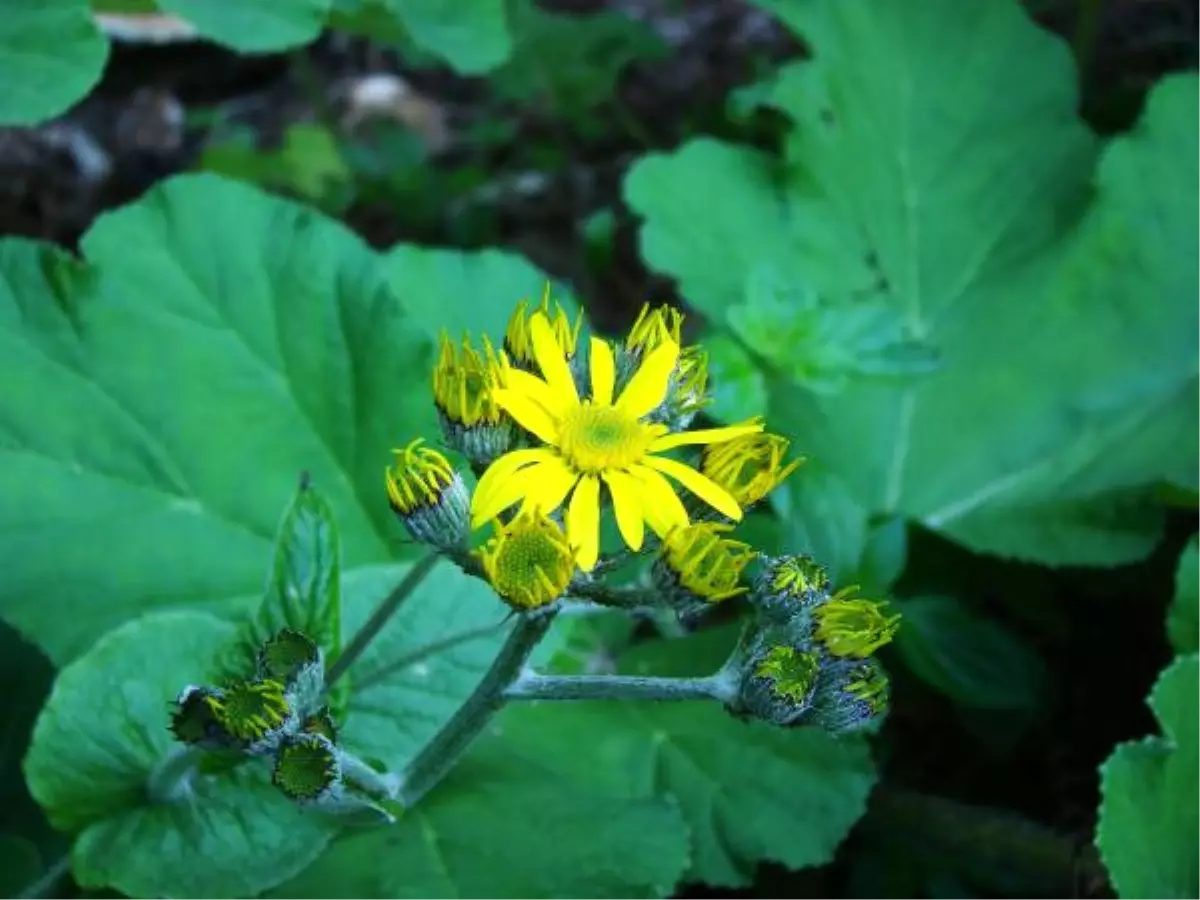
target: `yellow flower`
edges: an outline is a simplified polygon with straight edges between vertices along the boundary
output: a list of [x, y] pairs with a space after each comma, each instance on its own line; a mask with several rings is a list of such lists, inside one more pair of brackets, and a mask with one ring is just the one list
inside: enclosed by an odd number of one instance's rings
[[566, 516], [567, 535], [581, 569], [591, 571], [599, 556], [600, 484], [611, 494], [618, 530], [629, 547], [638, 551], [643, 543], [645, 522], [660, 536], [689, 523], [688, 513], [665, 476], [670, 476], [731, 520], [741, 519], [740, 505], [727, 492], [690, 466], [657, 454], [676, 447], [727, 440], [763, 429], [758, 421], [730, 427], [669, 434], [666, 426], [642, 420], [664, 400], [680, 347], [669, 340], [647, 355], [618, 398], [614, 399], [615, 364], [612, 349], [605, 341], [593, 338], [590, 345], [591, 396], [581, 400], [562, 349], [547, 318], [539, 312], [530, 319], [530, 338], [543, 378], [513, 368], [506, 387], [493, 392], [494, 398], [518, 423], [548, 446], [511, 451], [494, 462], [482, 476], [472, 499], [472, 527], [476, 527], [523, 499], [525, 508], [550, 514], [570, 498]]
[[663, 546], [662, 564], [669, 571], [672, 578], [690, 597], [712, 603], [746, 592], [747, 588], [740, 584], [741, 573], [757, 553], [747, 544], [726, 539], [721, 535], [730, 530], [730, 526], [713, 523], [695, 523], [672, 531], [666, 536]]
[[542, 317], [548, 322], [561, 354], [569, 358], [575, 355], [582, 321], [582, 313], [577, 314], [573, 326], [566, 312], [558, 301], [554, 301], [552, 311], [550, 299], [550, 286], [547, 282], [538, 309], [528, 313], [528, 301], [523, 300], [519, 302], [507, 325], [504, 348], [517, 367], [530, 371], [536, 371], [537, 358], [532, 334], [531, 323], [535, 317]]
[[805, 460], [801, 458], [785, 464], [784, 459], [789, 447], [789, 440], [779, 435], [762, 433], [742, 436], [727, 442], [710, 445], [704, 449], [701, 462], [701, 471], [731, 494], [744, 509], [760, 500], [773, 490]]
[[886, 616], [883, 611], [885, 604], [861, 598], [851, 598], [854, 588], [846, 588], [814, 611], [817, 626], [815, 634], [818, 641], [834, 656], [864, 658], [891, 641], [899, 626], [901, 615]]
[[678, 310], [668, 306], [662, 306], [652, 309], [647, 303], [642, 308], [625, 342], [626, 348], [631, 351], [648, 353], [664, 343], [669, 342], [682, 345], [681, 328], [684, 315]]
[[495, 521], [495, 536], [477, 552], [488, 580], [499, 595], [512, 606], [518, 609], [540, 608], [554, 602], [564, 593], [575, 571], [573, 555], [561, 527], [545, 515], [527, 511], [520, 514], [507, 524]]
[[469, 337], [464, 337], [460, 350], [456, 348], [443, 332], [439, 357], [433, 371], [433, 395], [439, 413], [455, 425], [470, 427], [481, 424], [494, 425], [501, 421], [503, 413], [491, 398], [492, 389], [503, 384], [502, 356], [496, 352], [487, 337], [483, 336], [483, 350], [482, 354], [473, 347]]

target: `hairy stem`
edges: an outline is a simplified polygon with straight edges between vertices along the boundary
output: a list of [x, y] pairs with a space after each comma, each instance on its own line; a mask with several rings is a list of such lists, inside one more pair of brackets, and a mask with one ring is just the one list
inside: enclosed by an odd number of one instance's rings
[[429, 573], [438, 560], [438, 554], [430, 552], [412, 566], [401, 581], [383, 601], [367, 621], [354, 636], [327, 672], [326, 685], [331, 687], [363, 653], [405, 601]]
[[441, 729], [421, 750], [403, 771], [398, 798], [406, 807], [415, 804], [447, 774], [504, 703], [506, 690], [521, 673], [530, 655], [549, 628], [554, 618], [553, 613], [519, 614], [513, 628], [490, 667], [472, 694]]
[[602, 675], [548, 676], [530, 672], [523, 673], [505, 692], [505, 700], [642, 700], [659, 701], [714, 700], [724, 702], [732, 699], [737, 684], [722, 671], [706, 677], [662, 677]]

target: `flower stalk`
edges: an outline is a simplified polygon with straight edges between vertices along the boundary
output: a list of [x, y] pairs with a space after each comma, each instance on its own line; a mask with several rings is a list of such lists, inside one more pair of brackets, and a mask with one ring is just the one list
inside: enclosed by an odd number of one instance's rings
[[522, 671], [529, 657], [553, 622], [554, 613], [547, 612], [517, 615], [514, 627], [484, 676], [474, 691], [457, 711], [422, 749], [401, 774], [398, 798], [405, 806], [412, 806], [440, 782], [455, 765], [470, 745], [504, 704], [506, 691]]
[[712, 700], [724, 703], [732, 700], [737, 692], [737, 681], [728, 672], [722, 670], [713, 675], [702, 677], [670, 677], [615, 675], [589, 675], [551, 676], [528, 672], [523, 673], [505, 692], [505, 699], [509, 701], [542, 700], [596, 700], [663, 701]]

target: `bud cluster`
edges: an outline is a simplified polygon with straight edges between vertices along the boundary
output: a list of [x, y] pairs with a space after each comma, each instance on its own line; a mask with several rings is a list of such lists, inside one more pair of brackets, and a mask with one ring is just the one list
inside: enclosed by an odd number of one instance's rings
[[786, 556], [766, 559], [748, 596], [756, 617], [737, 654], [736, 667], [739, 674], [739, 691], [729, 707], [733, 713], [782, 725], [813, 725], [835, 734], [850, 734], [876, 726], [888, 709], [889, 683], [886, 673], [872, 654], [891, 640], [898, 627], [900, 615], [886, 615], [884, 603], [854, 596], [854, 587], [831, 593], [829, 575], [808, 556]]
[[337, 728], [326, 700], [324, 659], [319, 647], [305, 633], [285, 627], [259, 647], [255, 673], [247, 678], [230, 680], [219, 686], [185, 686], [173, 705], [170, 729], [179, 742], [202, 749], [223, 751], [272, 761], [272, 783], [291, 800], [328, 811], [345, 813], [371, 807], [390, 817], [377, 803], [391, 798], [395, 785], [339, 747]]

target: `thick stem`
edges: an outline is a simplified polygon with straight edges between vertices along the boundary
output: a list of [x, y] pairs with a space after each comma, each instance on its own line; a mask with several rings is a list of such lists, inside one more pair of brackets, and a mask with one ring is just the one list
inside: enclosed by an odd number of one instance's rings
[[642, 700], [659, 701], [714, 700], [722, 702], [732, 699], [736, 686], [731, 679], [722, 673], [705, 677], [662, 677], [603, 675], [547, 676], [527, 671], [511, 685], [505, 693], [505, 700]]
[[501, 649], [473, 693], [433, 738], [429, 741], [403, 771], [398, 798], [406, 807], [415, 804], [451, 770], [466, 750], [505, 702], [505, 691], [520, 674], [527, 660], [552, 623], [554, 614], [521, 614]]
[[363, 653], [405, 601], [432, 569], [439, 557], [434, 553], [429, 553], [416, 562], [355, 635], [327, 672], [326, 687], [333, 685]]
[[198, 747], [180, 744], [172, 747], [170, 751], [148, 775], [146, 783], [146, 793], [151, 804], [163, 804], [175, 802], [187, 796], [193, 777], [197, 774], [199, 764], [205, 752]]

